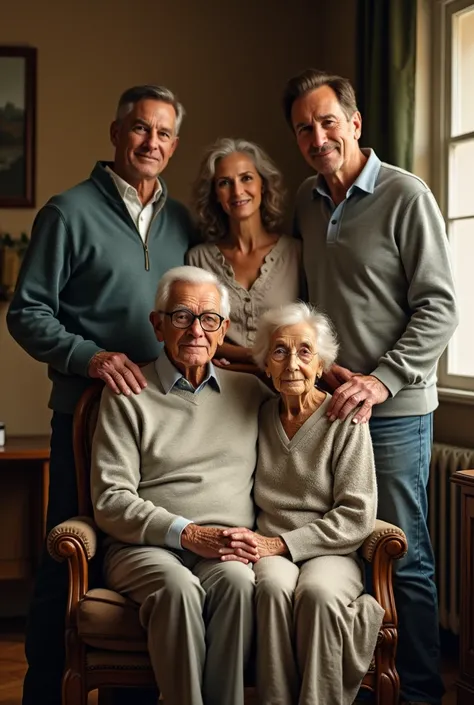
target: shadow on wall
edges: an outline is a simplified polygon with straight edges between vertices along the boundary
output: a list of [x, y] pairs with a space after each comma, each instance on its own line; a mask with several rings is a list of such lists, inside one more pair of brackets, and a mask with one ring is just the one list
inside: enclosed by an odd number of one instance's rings
[[[46, 365], [37, 362], [25, 353], [11, 337], [8, 331], [5, 320], [8, 307], [8, 303], [0, 302], [0, 419], [6, 423], [6, 433], [10, 435], [43, 435], [49, 433], [50, 413], [47, 407], [50, 390], [50, 383], [48, 378]], [[6, 366], [3, 361], [9, 362]]]

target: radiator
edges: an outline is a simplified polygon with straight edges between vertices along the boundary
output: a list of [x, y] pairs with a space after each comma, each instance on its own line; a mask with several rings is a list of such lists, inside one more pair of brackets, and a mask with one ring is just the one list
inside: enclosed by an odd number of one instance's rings
[[460, 496], [459, 487], [450, 482], [451, 475], [458, 470], [474, 468], [474, 450], [436, 443], [433, 445], [428, 492], [429, 500], [429, 512], [428, 523], [435, 556], [439, 606], [440, 626], [458, 635], [459, 631], [460, 529]]

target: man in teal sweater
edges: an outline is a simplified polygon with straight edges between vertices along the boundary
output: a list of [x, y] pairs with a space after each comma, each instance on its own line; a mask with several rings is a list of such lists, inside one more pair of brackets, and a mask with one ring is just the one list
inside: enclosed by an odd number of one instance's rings
[[[168, 197], [166, 187], [160, 176], [176, 148], [184, 110], [171, 91], [160, 86], [138, 86], [128, 90], [121, 96], [110, 134], [115, 151], [113, 164], [98, 162], [87, 180], [48, 201], [35, 218], [31, 239], [7, 318], [10, 333], [32, 357], [47, 364], [52, 386], [50, 405], [53, 411], [52, 422], [50, 478], [47, 530], [78, 512], [72, 443], [72, 415], [82, 393], [94, 378], [102, 379], [115, 393], [137, 394], [147, 385], [139, 365], [157, 358], [159, 347], [148, 320], [158, 282], [164, 272], [182, 263], [192, 237], [192, 224], [184, 206]], [[37, 578], [27, 629], [26, 652], [29, 668], [24, 682], [23, 704], [60, 705], [67, 575], [65, 567], [56, 563], [45, 553]]]
[[456, 326], [457, 313], [445, 225], [431, 191], [421, 179], [401, 169], [381, 162], [372, 150], [359, 148], [362, 123], [353, 89], [348, 80], [311, 69], [288, 81], [284, 97], [284, 111], [304, 158], [318, 174], [304, 181], [297, 195], [296, 222], [303, 241], [305, 273], [311, 302], [321, 307], [334, 321], [340, 342], [338, 361], [324, 378], [334, 395], [327, 414], [331, 420], [345, 418], [355, 407], [354, 423], [370, 422], [377, 477], [379, 500], [378, 517], [401, 526], [408, 538], [408, 555], [395, 566], [394, 585], [399, 621], [399, 640], [397, 659], [403, 702], [440, 705], [443, 689], [439, 671], [439, 641], [434, 562], [427, 526], [427, 488], [432, 438], [432, 416], [437, 404], [436, 365]]

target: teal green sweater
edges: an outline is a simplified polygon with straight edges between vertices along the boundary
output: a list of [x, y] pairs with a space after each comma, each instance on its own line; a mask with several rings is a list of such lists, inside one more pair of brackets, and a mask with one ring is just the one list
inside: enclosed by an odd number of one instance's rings
[[8, 312], [7, 323], [12, 336], [35, 359], [47, 363], [53, 387], [50, 402], [52, 410], [71, 414], [81, 394], [89, 384], [88, 367], [92, 356], [102, 350], [122, 352], [135, 362], [146, 362], [158, 357], [159, 346], [148, 318], [154, 307], [154, 299], [159, 279], [170, 268], [181, 265], [192, 238], [193, 229], [186, 207], [167, 197], [166, 185], [161, 182], [163, 188], [145, 244], [138, 232], [112, 179], [105, 169], [106, 163], [97, 163], [89, 179], [50, 200], [39, 212], [34, 222], [30, 244], [22, 266], [16, 290]]

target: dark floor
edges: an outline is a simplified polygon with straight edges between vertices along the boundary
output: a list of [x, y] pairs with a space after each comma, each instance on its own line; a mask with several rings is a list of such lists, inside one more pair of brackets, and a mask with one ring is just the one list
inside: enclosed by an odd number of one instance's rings
[[[21, 705], [21, 696], [22, 682], [25, 671], [25, 665], [23, 649], [23, 642], [24, 624], [22, 620], [0, 620], [0, 705]], [[454, 684], [458, 674], [457, 660], [458, 650], [457, 639], [445, 633], [442, 637], [443, 656], [442, 673], [446, 688], [446, 695], [443, 701], [443, 705], [455, 705], [456, 699]], [[96, 694], [92, 693], [89, 698], [89, 705], [95, 705], [97, 701]]]

